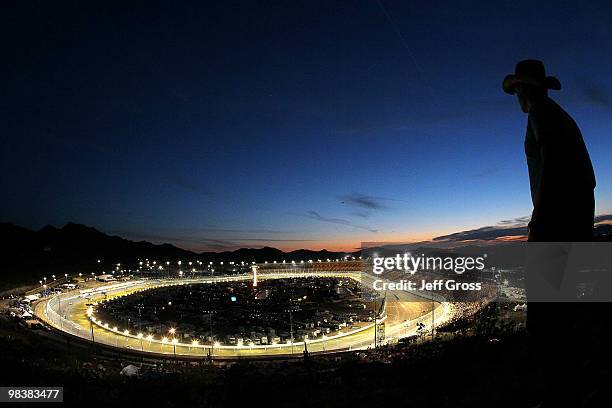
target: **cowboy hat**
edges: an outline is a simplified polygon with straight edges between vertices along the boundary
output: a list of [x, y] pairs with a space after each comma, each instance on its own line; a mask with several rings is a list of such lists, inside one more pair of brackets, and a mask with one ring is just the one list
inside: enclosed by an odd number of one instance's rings
[[541, 87], [546, 89], [557, 90], [561, 90], [561, 83], [557, 78], [550, 76], [546, 76], [543, 61], [535, 60], [524, 60], [516, 63], [515, 74], [510, 74], [505, 77], [503, 81], [503, 88], [506, 93], [511, 94], [515, 94], [516, 90], [516, 85], [523, 83]]

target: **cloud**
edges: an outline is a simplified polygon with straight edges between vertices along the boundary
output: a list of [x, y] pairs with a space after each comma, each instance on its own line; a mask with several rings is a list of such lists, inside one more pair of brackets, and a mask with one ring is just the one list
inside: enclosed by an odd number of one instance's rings
[[351, 193], [353, 194], [345, 195], [340, 197], [341, 203], [351, 205], [356, 207], [363, 208], [369, 210], [376, 210], [385, 209], [388, 207], [383, 203], [384, 199], [379, 197], [369, 196], [357, 193]]
[[231, 250], [239, 248], [239, 243], [227, 240], [213, 239], [197, 239], [183, 240], [179, 239], [173, 242], [178, 244], [183, 243], [187, 243], [196, 244], [201, 247], [202, 246], [208, 250]]
[[236, 238], [236, 240], [243, 241], [249, 241], [270, 242], [317, 242], [320, 240], [314, 239], [279, 239], [257, 238]]
[[[487, 226], [475, 229], [461, 231], [454, 233], [433, 238], [432, 241], [441, 242], [451, 242], [473, 240], [495, 240], [504, 237], [509, 237], [513, 236], [518, 237], [526, 236], [528, 232], [527, 224], [530, 220], [530, 216], [524, 216], [515, 218], [499, 221], [496, 226]], [[612, 214], [601, 214], [594, 218], [595, 224], [599, 223], [612, 221]]]
[[192, 231], [201, 232], [216, 232], [221, 233], [258, 234], [289, 234], [292, 232], [286, 231], [267, 229], [253, 228], [247, 229], [234, 229], [230, 228], [210, 227], [203, 227], [201, 228], [195, 229]]
[[450, 242], [474, 240], [495, 240], [504, 237], [522, 237], [527, 235], [528, 233], [527, 225], [530, 220], [531, 216], [523, 216], [499, 221], [496, 226], [486, 226], [474, 229], [456, 232], [454, 233], [433, 238], [432, 241], [441, 242]]
[[596, 216], [595, 215], [594, 222], [597, 223], [609, 221], [612, 221], [612, 214], [604, 214]]
[[375, 233], [379, 230], [366, 226], [358, 225], [351, 222], [347, 220], [338, 218], [331, 218], [323, 216], [315, 211], [311, 210], [304, 214], [294, 214], [296, 215], [313, 219], [318, 221], [335, 224], [347, 226], [359, 229], [363, 229]]
[[498, 225], [505, 226], [523, 226], [527, 225], [530, 220], [531, 216], [521, 216], [523, 217], [518, 217], [513, 219], [503, 220], [498, 222]]
[[451, 242], [473, 240], [494, 240], [498, 238], [512, 236], [526, 236], [528, 232], [527, 225], [523, 226], [504, 227], [496, 226], [487, 226], [475, 229], [458, 232], [433, 238], [433, 241], [440, 242], [446, 242], [453, 241]]
[[[409, 201], [395, 198], [376, 196], [367, 195], [360, 193], [353, 193], [349, 194], [338, 197], [338, 198], [342, 204], [346, 204], [357, 208], [369, 211], [376, 210], [381, 210], [390, 209], [386, 202], [394, 202], [409, 203]], [[369, 216], [369, 213], [360, 212], [359, 216]]]

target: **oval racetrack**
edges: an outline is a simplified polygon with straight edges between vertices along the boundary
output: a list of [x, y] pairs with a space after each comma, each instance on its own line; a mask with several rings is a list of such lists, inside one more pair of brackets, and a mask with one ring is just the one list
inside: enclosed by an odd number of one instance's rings
[[[43, 321], [59, 330], [89, 341], [93, 340], [98, 344], [102, 344], [124, 350], [139, 351], [156, 355], [176, 355], [183, 358], [205, 358], [211, 354], [215, 358], [238, 358], [301, 355], [304, 349], [304, 342], [299, 342], [270, 345], [237, 346], [223, 345], [212, 345], [162, 342], [159, 338], [149, 338], [133, 333], [127, 333], [116, 331], [94, 318], [90, 320], [87, 313], [89, 305], [105, 298], [128, 295], [135, 292], [168, 285], [197, 284], [212, 282], [251, 280], [253, 275], [234, 275], [191, 279], [139, 280], [110, 284], [95, 283], [86, 289], [79, 289], [41, 299], [34, 306], [35, 314]], [[417, 334], [417, 322], [424, 323], [427, 331], [431, 326], [433, 321], [436, 326], [449, 318], [451, 310], [443, 299], [432, 300], [411, 292], [403, 291], [390, 291], [386, 293], [387, 299], [385, 310], [378, 323], [384, 321], [386, 342], [393, 342], [400, 338]], [[337, 334], [308, 341], [307, 346], [309, 353], [331, 353], [340, 351], [366, 349], [374, 345], [374, 323], [354, 329], [346, 329]], [[320, 271], [315, 273], [311, 272], [302, 272], [258, 274], [258, 280], [303, 277], [338, 277], [351, 278], [371, 287], [372, 283], [370, 276], [356, 272], [330, 272]]]

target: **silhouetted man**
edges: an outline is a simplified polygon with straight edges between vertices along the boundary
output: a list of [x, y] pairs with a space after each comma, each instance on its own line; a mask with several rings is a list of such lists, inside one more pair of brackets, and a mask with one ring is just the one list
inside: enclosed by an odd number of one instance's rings
[[[561, 85], [558, 79], [546, 75], [543, 62], [535, 60], [523, 60], [516, 65], [515, 74], [507, 75], [503, 82], [503, 90], [509, 94], [516, 94], [522, 111], [528, 115], [525, 145], [533, 208], [529, 229], [528, 242], [568, 242], [591, 241], [593, 236], [595, 178], [590, 158], [580, 131], [573, 119], [556, 103], [548, 97], [548, 89], [561, 90]], [[530, 302], [528, 306], [528, 330], [534, 341], [546, 385], [546, 395], [542, 407], [555, 406], [579, 407], [581, 398], [580, 371], [583, 348], [578, 342], [577, 330], [584, 319], [583, 308], [574, 303], [541, 303]]]
[[504, 91], [510, 94], [516, 94], [522, 111], [528, 114], [528, 121], [525, 144], [533, 207], [533, 211], [529, 227], [529, 240], [537, 242], [566, 242], [591, 241], [593, 237], [594, 199], [595, 177], [589, 156], [579, 128], [574, 121], [561, 107], [548, 97], [548, 89], [559, 90], [561, 85], [557, 78], [546, 76], [543, 62], [535, 60], [523, 60], [516, 65], [515, 74], [506, 76], [503, 83]]

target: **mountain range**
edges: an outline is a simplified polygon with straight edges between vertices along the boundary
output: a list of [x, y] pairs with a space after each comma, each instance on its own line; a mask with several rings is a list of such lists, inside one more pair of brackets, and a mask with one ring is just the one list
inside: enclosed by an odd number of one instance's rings
[[116, 236], [108, 235], [94, 228], [74, 223], [69, 223], [60, 228], [48, 226], [36, 231], [9, 223], [0, 223], [0, 236], [2, 252], [0, 267], [2, 281], [9, 280], [13, 281], [32, 276], [38, 278], [44, 273], [88, 272], [96, 268], [98, 258], [106, 265], [122, 262], [126, 263], [135, 262], [142, 259], [154, 259], [160, 262], [181, 260], [185, 261], [198, 260], [205, 262], [232, 261], [258, 262], [271, 261], [295, 261], [311, 259], [334, 259], [355, 254], [342, 252], [333, 252], [325, 250], [317, 251], [302, 249], [286, 252], [271, 247], [255, 248], [242, 248], [234, 251], [198, 253], [180, 248], [170, 244], [155, 244], [145, 241], [133, 241]]

